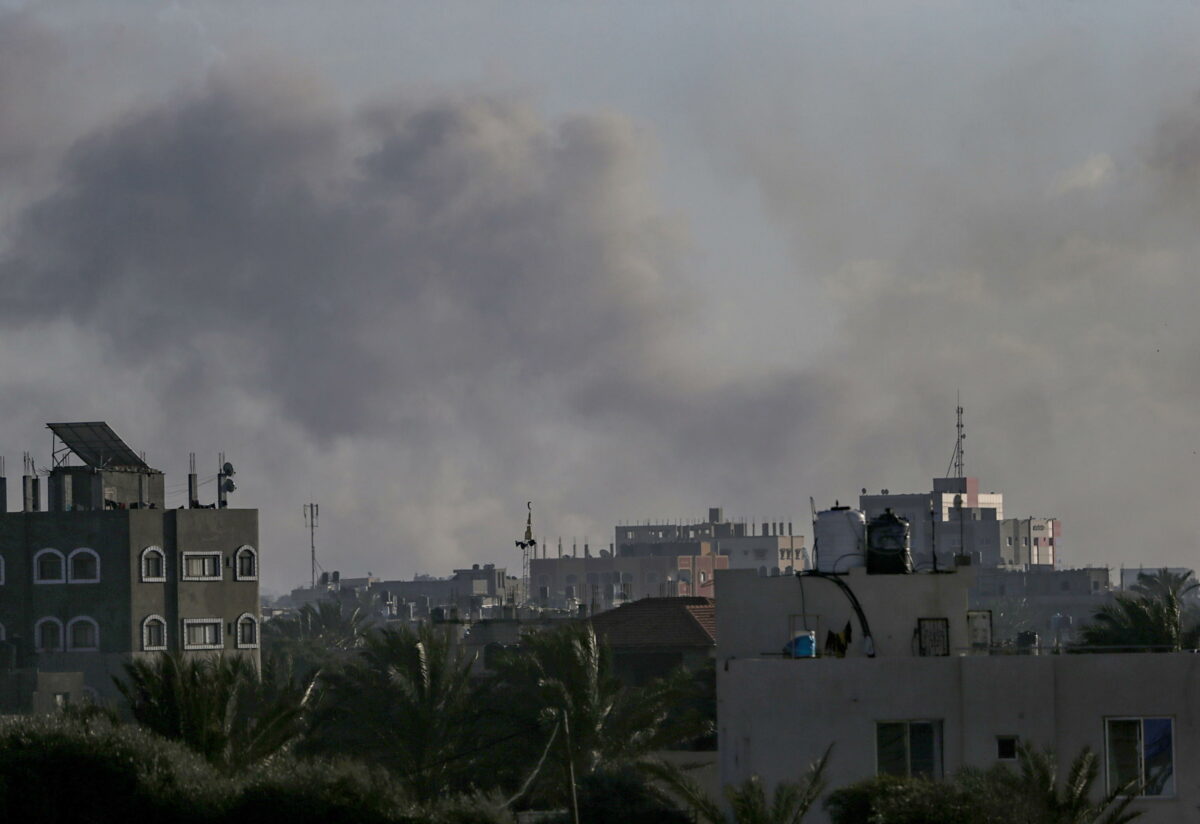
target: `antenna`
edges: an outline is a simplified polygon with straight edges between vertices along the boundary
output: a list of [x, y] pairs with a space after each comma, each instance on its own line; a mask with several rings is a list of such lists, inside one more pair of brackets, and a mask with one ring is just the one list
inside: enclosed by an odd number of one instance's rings
[[310, 532], [311, 572], [311, 588], [315, 589], [316, 585], [316, 572], [317, 566], [315, 550], [315, 531], [318, 525], [319, 506], [315, 503], [304, 504], [303, 509], [306, 526]]
[[964, 441], [965, 437], [963, 419], [964, 410], [959, 399], [956, 408], [956, 437], [954, 450], [946, 477], [956, 477], [961, 478], [965, 477]]

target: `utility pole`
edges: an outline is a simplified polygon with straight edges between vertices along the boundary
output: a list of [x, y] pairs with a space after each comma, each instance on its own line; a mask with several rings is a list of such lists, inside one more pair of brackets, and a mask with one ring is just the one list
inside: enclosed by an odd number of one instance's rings
[[319, 506], [315, 503], [307, 503], [303, 508], [306, 525], [310, 532], [311, 570], [311, 588], [315, 589], [316, 585], [316, 572], [317, 566], [315, 548], [315, 531], [318, 525], [318, 518]]

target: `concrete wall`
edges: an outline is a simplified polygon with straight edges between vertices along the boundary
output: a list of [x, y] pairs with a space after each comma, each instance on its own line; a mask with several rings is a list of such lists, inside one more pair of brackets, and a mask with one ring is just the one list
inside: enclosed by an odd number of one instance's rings
[[[818, 649], [822, 649], [827, 631], [841, 632], [850, 621], [854, 640], [847, 655], [864, 655], [861, 628], [845, 595], [832, 582], [814, 577], [785, 576], [762, 578], [750, 570], [718, 571], [716, 581], [718, 660], [778, 655], [797, 630], [810, 629], [817, 632]], [[965, 650], [969, 645], [966, 626], [968, 591], [974, 580], [974, 569], [967, 567], [948, 574], [869, 575], [860, 567], [841, 577], [859, 598], [873, 635], [878, 656], [913, 656], [913, 634], [919, 618], [948, 618], [951, 650]]]
[[[149, 614], [166, 618], [169, 648], [179, 650], [182, 619], [192, 617], [221, 618], [226, 649], [258, 660], [258, 650], [237, 650], [234, 634], [237, 618], [244, 613], [259, 616], [258, 582], [234, 580], [234, 554], [243, 544], [258, 548], [257, 510], [181, 510], [139, 509], [128, 510], [16, 513], [0, 514], [0, 555], [4, 560], [6, 576], [0, 588], [0, 620], [8, 640], [16, 649], [16, 665], [51, 672], [82, 672], [85, 684], [103, 698], [115, 695], [112, 677], [121, 673], [123, 663], [142, 651], [141, 625]], [[52, 547], [68, 557], [72, 550], [86, 547], [96, 552], [100, 560], [100, 581], [93, 583], [34, 583], [33, 559], [39, 550]], [[94, 652], [35, 652], [34, 625], [45, 616], [59, 619], [65, 630], [70, 619], [85, 616], [94, 620], [99, 628], [99, 650]], [[179, 553], [190, 550], [222, 552], [222, 580], [209, 582], [179, 581]], [[161, 547], [165, 556], [167, 582], [143, 582], [140, 576], [140, 555], [147, 546]]]
[[[758, 773], [768, 785], [800, 777], [829, 744], [835, 745], [827, 776], [832, 789], [875, 775], [877, 721], [940, 720], [943, 726], [943, 756], [946, 775], [965, 765], [987, 768], [997, 762], [996, 736], [1012, 734], [1036, 745], [1052, 747], [1058, 755], [1060, 774], [1085, 746], [1102, 755], [1105, 751], [1105, 718], [1127, 716], [1173, 717], [1174, 723], [1176, 795], [1136, 802], [1146, 824], [1193, 821], [1200, 798], [1200, 657], [1191, 654], [1057, 656], [963, 656], [946, 658], [810, 659], [718, 659], [718, 708], [722, 782], [730, 785]], [[819, 824], [829, 819], [818, 809], [807, 820]], [[1106, 790], [1103, 766], [1095, 788]]]

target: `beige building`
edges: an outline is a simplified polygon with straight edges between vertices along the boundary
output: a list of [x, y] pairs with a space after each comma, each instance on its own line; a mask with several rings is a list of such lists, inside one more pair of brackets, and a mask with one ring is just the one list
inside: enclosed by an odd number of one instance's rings
[[[1102, 756], [1098, 792], [1136, 777], [1145, 783], [1144, 798], [1134, 803], [1148, 824], [1193, 821], [1200, 798], [1200, 658], [1192, 654], [1004, 655], [988, 641], [987, 614], [967, 614], [967, 594], [975, 573], [967, 568], [943, 575], [868, 575], [862, 570], [827, 578], [763, 578], [741, 571], [723, 572], [717, 578], [717, 672], [721, 778], [727, 785], [757, 774], [768, 784], [797, 778], [832, 743], [834, 747], [827, 774], [833, 789], [883, 772], [945, 776], [967, 765], [984, 768], [1013, 759], [1018, 741], [1054, 748], [1062, 770], [1085, 745]], [[793, 658], [782, 654], [790, 637], [814, 631], [820, 658]], [[849, 622], [852, 634], [844, 657], [837, 657], [828, 633], [844, 633]], [[844, 582], [860, 604], [873, 646], [848, 596], [831, 578]], [[809, 818], [818, 824], [829, 820], [819, 808]]]

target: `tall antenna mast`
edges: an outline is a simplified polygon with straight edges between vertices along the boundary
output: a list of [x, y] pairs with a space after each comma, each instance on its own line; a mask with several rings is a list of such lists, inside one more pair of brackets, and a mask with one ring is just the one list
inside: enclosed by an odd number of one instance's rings
[[961, 404], [960, 398], [955, 397], [958, 402], [956, 409], [956, 435], [955, 446], [950, 465], [947, 471], [947, 477], [954, 477], [961, 478], [965, 477], [965, 452], [964, 445], [965, 437], [963, 419], [964, 410]]
[[303, 508], [306, 525], [310, 532], [311, 572], [311, 588], [315, 589], [316, 585], [316, 572], [317, 566], [315, 550], [315, 531], [318, 525], [319, 506], [315, 503], [307, 503]]

